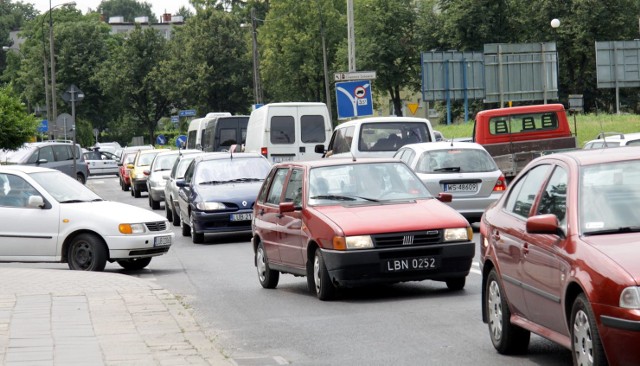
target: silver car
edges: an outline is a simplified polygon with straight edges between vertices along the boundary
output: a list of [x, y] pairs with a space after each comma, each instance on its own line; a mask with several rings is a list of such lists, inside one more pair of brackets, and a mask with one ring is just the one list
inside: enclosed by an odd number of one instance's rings
[[146, 170], [143, 174], [147, 175], [147, 187], [149, 206], [154, 210], [160, 209], [160, 202], [164, 201], [165, 198], [164, 189], [171, 170], [179, 154], [178, 150], [164, 151], [156, 155], [148, 169], [148, 175]]
[[89, 167], [91, 175], [114, 175], [118, 176], [119, 172], [119, 168], [117, 162], [117, 156], [114, 154], [107, 151], [104, 151], [100, 148], [94, 148], [93, 151], [84, 152], [84, 158]]
[[453, 198], [449, 205], [463, 215], [471, 223], [479, 220], [486, 208], [500, 197], [506, 188], [505, 177], [498, 168], [493, 159], [481, 145], [469, 142], [444, 141], [440, 142], [421, 143], [405, 145], [397, 151], [394, 157], [399, 158], [412, 168], [424, 183], [432, 195], [436, 196], [441, 192], [451, 193]]
[[174, 226], [180, 226], [180, 219], [178, 205], [178, 194], [179, 190], [175, 182], [179, 179], [183, 179], [186, 170], [193, 159], [197, 156], [206, 154], [200, 150], [191, 149], [189, 150], [181, 150], [176, 160], [168, 177], [164, 188], [165, 206], [166, 218], [173, 223]]

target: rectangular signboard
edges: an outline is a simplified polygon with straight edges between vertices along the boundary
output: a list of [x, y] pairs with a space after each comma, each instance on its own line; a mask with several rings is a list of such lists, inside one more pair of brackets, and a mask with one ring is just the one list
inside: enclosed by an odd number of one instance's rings
[[196, 111], [194, 110], [180, 110], [179, 113], [179, 117], [183, 117], [194, 116], [196, 115]]
[[360, 71], [358, 72], [352, 72], [334, 73], [334, 81], [339, 81], [360, 80], [370, 80], [376, 78], [376, 71]]
[[632, 41], [620, 41], [596, 42], [597, 88], [619, 88], [636, 87], [640, 86], [640, 40], [634, 40]]
[[440, 101], [449, 99], [454, 100], [473, 99], [482, 99], [485, 95], [484, 67], [483, 62], [483, 54], [479, 52], [437, 51], [422, 53], [422, 86], [423, 100], [428, 101]]

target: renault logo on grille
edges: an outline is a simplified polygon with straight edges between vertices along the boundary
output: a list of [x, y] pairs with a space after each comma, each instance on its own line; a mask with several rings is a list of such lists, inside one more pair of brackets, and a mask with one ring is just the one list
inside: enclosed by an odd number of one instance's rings
[[247, 206], [247, 201], [242, 201], [242, 205], [245, 206]]
[[403, 237], [403, 240], [402, 245], [412, 245], [414, 241], [414, 236], [412, 235], [407, 235]]

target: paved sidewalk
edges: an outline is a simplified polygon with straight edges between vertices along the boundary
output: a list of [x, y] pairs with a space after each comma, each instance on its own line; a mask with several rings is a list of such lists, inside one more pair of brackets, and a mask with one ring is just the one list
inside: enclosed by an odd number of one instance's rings
[[0, 365], [137, 365], [235, 365], [232, 361], [225, 358], [195, 321], [189, 311], [169, 292], [150, 282], [123, 274], [61, 270], [0, 268]]

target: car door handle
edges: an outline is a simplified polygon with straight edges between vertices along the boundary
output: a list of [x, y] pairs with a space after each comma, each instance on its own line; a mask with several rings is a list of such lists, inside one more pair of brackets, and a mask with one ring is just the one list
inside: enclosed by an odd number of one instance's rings
[[525, 255], [529, 254], [529, 251], [528, 244], [526, 241], [523, 245], [523, 246], [522, 250], [524, 255], [527, 256]]
[[264, 209], [264, 208], [260, 210], [258, 214], [261, 216], [264, 215], [265, 210]]
[[495, 230], [497, 231], [494, 231], [492, 235], [492, 239], [495, 241], [499, 241], [500, 239], [500, 235], [499, 231]]

